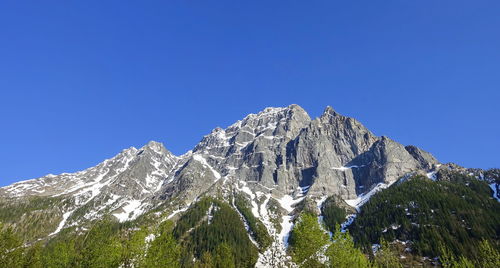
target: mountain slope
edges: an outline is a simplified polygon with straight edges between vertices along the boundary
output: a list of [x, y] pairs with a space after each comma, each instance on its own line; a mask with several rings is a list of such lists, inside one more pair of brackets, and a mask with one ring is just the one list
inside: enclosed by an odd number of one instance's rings
[[[94, 167], [73, 174], [48, 175], [37, 179], [19, 182], [0, 189], [0, 222], [13, 228], [29, 244], [40, 240], [45, 241], [72, 233], [78, 235], [86, 232], [98, 221], [105, 219], [131, 226], [148, 224], [154, 226], [167, 220], [182, 222], [184, 217], [205, 197], [215, 198], [212, 203], [224, 211], [224, 216], [234, 220], [236, 214], [247, 231], [248, 238], [259, 251], [257, 259], [249, 258], [260, 267], [275, 267], [279, 264], [293, 265], [287, 251], [288, 237], [299, 212], [305, 209], [319, 213], [325, 201], [339, 203], [351, 213], [367, 202], [372, 195], [392, 185], [397, 181], [418, 174], [443, 179], [452, 165], [442, 165], [430, 154], [414, 146], [404, 146], [386, 137], [377, 137], [357, 120], [339, 114], [328, 106], [319, 118], [313, 119], [298, 104], [282, 108], [267, 108], [256, 114], [251, 114], [225, 129], [217, 128], [203, 138], [192, 150], [181, 156], [175, 156], [159, 143], [151, 142], [139, 149], [131, 147]], [[196, 242], [180, 239], [193, 244], [190, 252], [200, 259], [204, 249], [215, 255], [216, 248], [212, 245], [200, 249]], [[207, 233], [214, 226], [199, 222]], [[490, 188], [498, 190], [498, 181], [491, 181]], [[328, 214], [328, 222], [334, 222], [333, 216]], [[340, 215], [337, 210], [327, 209], [333, 213]], [[237, 213], [231, 216], [230, 209]], [[209, 215], [220, 215], [212, 211]]]
[[[491, 197], [491, 191], [486, 182], [469, 177], [463, 182], [432, 181], [422, 176], [416, 176], [404, 182], [394, 186], [373, 197], [363, 208], [350, 228], [352, 234], [359, 244], [371, 250], [373, 244], [379, 244], [382, 238], [388, 241], [397, 241], [404, 250], [402, 254], [410, 254], [416, 256], [429, 256], [433, 258], [440, 256], [440, 248], [444, 245], [455, 254], [468, 257], [474, 259], [478, 257], [478, 250], [481, 240], [488, 239], [492, 245], [499, 246], [500, 238], [499, 228], [500, 224], [500, 203]], [[454, 178], [461, 175], [453, 174]]]

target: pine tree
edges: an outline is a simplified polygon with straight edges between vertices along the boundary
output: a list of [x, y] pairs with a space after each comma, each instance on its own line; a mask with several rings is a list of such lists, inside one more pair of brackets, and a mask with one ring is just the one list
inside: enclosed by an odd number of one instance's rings
[[22, 243], [20, 239], [14, 232], [12, 228], [10, 227], [4, 229], [4, 225], [0, 223], [0, 267], [22, 267], [24, 247], [22, 247]]
[[354, 242], [352, 238], [348, 232], [342, 232], [339, 225], [337, 225], [336, 230], [332, 238], [332, 243], [327, 250], [326, 254], [329, 259], [329, 267], [348, 268], [354, 267], [355, 268], [361, 268], [370, 267], [371, 264], [364, 254], [359, 249], [355, 247]]
[[446, 268], [473, 268], [475, 267], [473, 263], [468, 259], [464, 256], [460, 256], [457, 261], [457, 259], [450, 249], [445, 246], [442, 243], [439, 247], [441, 253], [440, 257], [440, 261], [443, 267]]
[[440, 255], [439, 259], [441, 263], [441, 265], [445, 268], [449, 268], [453, 267], [454, 261], [455, 263], [455, 258], [452, 252], [446, 247], [442, 244], [439, 245]]
[[487, 240], [482, 240], [479, 246], [479, 256], [478, 261], [480, 266], [484, 268], [495, 268], [500, 267], [500, 252], [493, 247], [491, 245]]
[[214, 267], [214, 262], [212, 256], [213, 255], [209, 253], [211, 252], [205, 251], [202, 255], [199, 263], [198, 261], [195, 266], [197, 268], [210, 268]]
[[216, 254], [215, 259], [215, 267], [218, 268], [235, 268], [235, 262], [234, 257], [232, 253], [232, 251], [230, 247], [227, 243], [221, 243], [217, 248], [215, 254]]
[[170, 268], [179, 267], [180, 253], [180, 248], [172, 233], [173, 227], [173, 223], [170, 221], [165, 221], [160, 225], [159, 230], [159, 235], [151, 243], [146, 256], [144, 263], [144, 267], [161, 267]]
[[78, 260], [77, 254], [75, 246], [75, 240], [68, 240], [66, 241], [62, 240], [60, 241], [54, 241], [45, 246], [43, 250], [43, 254], [42, 259], [43, 259], [44, 267], [50, 267], [48, 268], [57, 267], [70, 267], [77, 266]]
[[123, 241], [124, 245], [124, 251], [122, 257], [122, 261], [123, 267], [139, 267], [143, 264], [147, 248], [146, 241], [145, 242], [147, 233], [145, 227], [132, 233], [128, 233], [128, 237]]
[[378, 267], [383, 268], [401, 268], [403, 267], [399, 260], [398, 256], [394, 249], [385, 239], [381, 238], [380, 247], [378, 251], [376, 252], [375, 257], [375, 262]]
[[[174, 233], [179, 240], [183, 243], [184, 249], [181, 262], [184, 267], [191, 266], [194, 258], [199, 261], [207, 250], [212, 254], [213, 259], [215, 259], [217, 249], [221, 243], [226, 243], [230, 250], [236, 267], [254, 267], [258, 257], [258, 252], [257, 248], [251, 241], [239, 214], [233, 207], [222, 201], [215, 199], [205, 198], [199, 201], [200, 203], [191, 208], [177, 221]], [[206, 217], [205, 217], [212, 206], [210, 223]]]
[[461, 257], [457, 260], [459, 261], [454, 262], [454, 266], [452, 267], [461, 268], [475, 268], [475, 265], [468, 259], [464, 256], [459, 256]]
[[116, 224], [108, 220], [104, 220], [95, 224], [88, 232], [85, 236], [83, 240], [81, 252], [82, 256], [82, 265], [86, 267], [118, 267], [121, 263], [122, 258], [121, 257], [123, 249], [122, 245], [117, 235]]
[[42, 256], [42, 249], [40, 244], [36, 242], [36, 244], [30, 247], [26, 252], [24, 258], [24, 262], [23, 267], [28, 268], [43, 268], [44, 266]]
[[293, 261], [299, 264], [303, 264], [304, 262], [308, 261], [309, 265], [314, 262], [308, 260], [316, 258], [316, 254], [328, 243], [328, 236], [323, 229], [319, 225], [317, 217], [313, 213], [304, 212], [300, 216], [292, 231], [290, 239], [290, 250]]

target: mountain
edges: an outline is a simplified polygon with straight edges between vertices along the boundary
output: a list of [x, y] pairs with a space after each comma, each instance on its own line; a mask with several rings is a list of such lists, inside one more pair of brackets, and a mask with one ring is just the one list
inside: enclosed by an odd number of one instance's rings
[[[256, 114], [251, 114], [225, 129], [217, 128], [203, 138], [192, 150], [181, 156], [175, 156], [160, 143], [153, 141], [139, 149], [132, 147], [94, 167], [72, 174], [49, 175], [36, 179], [24, 181], [0, 188], [0, 220], [20, 235], [27, 245], [41, 241], [49, 242], [61, 235], [85, 233], [103, 218], [118, 223], [158, 225], [166, 220], [176, 222], [174, 232], [176, 239], [190, 245], [191, 254], [200, 258], [203, 253], [195, 239], [198, 228], [206, 228], [204, 232], [216, 232], [216, 224], [209, 224], [223, 217], [239, 218], [248, 235], [247, 252], [254, 246], [259, 252], [254, 261], [240, 260], [261, 267], [274, 267], [279, 263], [289, 267], [294, 265], [287, 250], [290, 233], [302, 210], [310, 210], [321, 216], [326, 204], [332, 204], [349, 213], [355, 213], [376, 193], [390, 187], [397, 181], [402, 182], [412, 176], [422, 175], [433, 180], [446, 180], [458, 173], [488, 181], [495, 197], [499, 197], [498, 173], [467, 169], [451, 164], [442, 164], [430, 154], [414, 146], [405, 146], [384, 136], [378, 138], [357, 120], [341, 115], [328, 106], [320, 117], [313, 119], [298, 104], [282, 108], [267, 108]], [[190, 226], [187, 230], [178, 226]], [[231, 210], [237, 213], [232, 217]], [[232, 225], [223, 228], [236, 228]], [[241, 234], [237, 229], [234, 234]]]

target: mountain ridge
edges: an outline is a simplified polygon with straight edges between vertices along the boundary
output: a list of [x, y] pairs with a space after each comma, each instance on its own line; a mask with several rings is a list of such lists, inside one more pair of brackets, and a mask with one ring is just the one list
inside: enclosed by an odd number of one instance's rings
[[[181, 156], [176, 156], [171, 153], [160, 143], [152, 141], [140, 148], [131, 147], [93, 167], [73, 173], [63, 173], [59, 175], [47, 175], [40, 178], [19, 182], [0, 188], [0, 195], [7, 197], [15, 197], [20, 194], [24, 195], [43, 196], [76, 195], [82, 200], [76, 200], [76, 204], [84, 205], [96, 198], [105, 203], [114, 204], [122, 195], [128, 198], [117, 210], [138, 210], [137, 201], [170, 198], [179, 192], [190, 191], [194, 188], [199, 189], [191, 194], [186, 194], [186, 198], [191, 199], [205, 191], [215, 182], [222, 177], [227, 180], [228, 176], [246, 177], [245, 181], [256, 182], [267, 188], [277, 187], [282, 194], [287, 194], [299, 187], [310, 186], [309, 193], [319, 195], [329, 192], [352, 198], [356, 197], [360, 190], [375, 183], [360, 184], [357, 190], [353, 190], [354, 176], [362, 176], [366, 173], [377, 174], [380, 183], [386, 178], [393, 180], [402, 173], [365, 170], [366, 162], [374, 158], [383, 158], [387, 152], [379, 150], [397, 144], [383, 137], [378, 138], [355, 119], [341, 115], [328, 105], [318, 118], [312, 119], [301, 106], [293, 104], [286, 107], [269, 107], [256, 114], [250, 114], [224, 129], [217, 127], [204, 137], [192, 150]], [[342, 177], [342, 188], [337, 184], [326, 181], [328, 176]], [[378, 150], [370, 153], [369, 149], [380, 139], [384, 142]], [[193, 179], [192, 172], [204, 173], [200, 177], [206, 180]], [[400, 145], [389, 150], [405, 154]], [[419, 159], [428, 164], [426, 168], [433, 168], [428, 158]], [[135, 191], [126, 191], [121, 183], [125, 183]], [[116, 216], [121, 220], [134, 219], [121, 216]], [[416, 163], [412, 163], [406, 172], [415, 167]], [[343, 166], [359, 166], [355, 170]], [[358, 158], [363, 153], [369, 155]], [[422, 152], [415, 148], [414, 152]], [[410, 162], [414, 161], [406, 155]]]
[[[18, 182], [0, 189], [0, 200], [11, 206], [25, 206], [34, 208], [21, 215], [23, 220], [8, 218], [6, 224], [19, 229], [30, 229], [35, 223], [31, 219], [39, 219], [42, 211], [50, 220], [43, 218], [44, 227], [38, 232], [28, 234], [26, 240], [31, 241], [49, 239], [66, 230], [84, 231], [93, 226], [93, 222], [106, 218], [122, 223], [137, 221], [147, 216], [157, 222], [178, 221], [204, 197], [215, 197], [225, 201], [229, 206], [213, 203], [207, 213], [211, 218], [212, 205], [234, 209], [247, 229], [250, 239], [255, 246], [260, 247], [251, 228], [265, 229], [272, 242], [262, 249], [257, 260], [257, 267], [269, 267], [273, 263], [289, 263], [288, 238], [300, 211], [305, 208], [321, 215], [325, 201], [331, 197], [340, 206], [351, 212], [359, 211], [372, 195], [412, 176], [419, 175], [432, 180], [446, 180], [448, 170], [471, 174], [482, 178], [484, 171], [465, 169], [452, 164], [442, 164], [429, 153], [413, 145], [405, 146], [385, 136], [378, 137], [357, 120], [338, 113], [329, 105], [319, 117], [312, 119], [302, 107], [294, 104], [289, 106], [276, 108], [269, 107], [256, 114], [250, 114], [225, 128], [216, 127], [188, 152], [179, 156], [174, 155], [159, 142], [151, 141], [140, 148], [130, 147], [93, 167], [78, 172], [49, 175], [36, 179]], [[353, 222], [355, 216], [350, 215], [342, 226], [346, 228]], [[498, 181], [489, 185], [498, 197]], [[30, 202], [40, 202], [35, 198], [42, 198], [44, 206], [40, 208]], [[260, 235], [258, 241], [269, 241]]]

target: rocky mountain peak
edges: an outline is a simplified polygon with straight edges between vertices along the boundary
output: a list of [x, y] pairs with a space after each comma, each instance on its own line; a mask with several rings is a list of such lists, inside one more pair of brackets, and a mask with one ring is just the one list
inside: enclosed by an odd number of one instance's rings
[[150, 149], [158, 152], [164, 150], [165, 148], [163, 144], [159, 142], [153, 141], [149, 141], [146, 145], [141, 148], [142, 149]]
[[337, 116], [339, 115], [331, 106], [327, 106], [324, 111], [322, 115], [320, 116], [323, 117]]
[[251, 114], [244, 118], [241, 122], [241, 127], [245, 126], [262, 127], [271, 127], [276, 125], [276, 123], [293, 120], [310, 121], [310, 117], [304, 109], [298, 105], [294, 104], [287, 107], [268, 107], [263, 110], [257, 114]]
[[176, 158], [175, 154], [174, 156], [170, 151], [168, 151], [162, 143], [154, 141], [150, 141], [145, 145], [138, 150], [137, 151], [137, 155], [144, 154], [142, 153], [146, 152], [157, 155], [164, 156], [170, 158]]
[[[415, 174], [426, 175], [431, 180], [451, 180], [456, 172], [488, 182], [494, 193], [493, 197], [500, 201], [499, 170], [494, 173], [462, 168], [453, 164], [441, 165], [432, 155], [413, 145], [405, 146], [385, 136], [377, 137], [358, 121], [338, 113], [328, 106], [320, 117], [312, 120], [304, 109], [295, 104], [282, 108], [269, 107], [256, 114], [252, 114], [224, 129], [217, 127], [204, 136], [194, 149], [178, 157], [169, 152], [162, 143], [151, 141], [138, 149], [131, 147], [93, 167], [74, 173], [50, 175], [0, 188], [0, 201], [7, 209], [24, 210], [22, 216], [11, 217], [9, 224], [15, 227], [21, 226], [30, 237], [28, 242], [56, 239], [60, 231], [65, 239], [68, 234], [83, 234], [104, 217], [121, 222], [132, 221], [123, 225], [126, 237], [133, 230], [139, 231], [146, 249], [155, 244], [161, 229], [155, 229], [166, 220], [176, 221], [176, 230], [184, 228], [182, 236], [192, 240], [183, 240], [189, 243], [196, 242], [191, 235], [208, 234], [208, 240], [213, 233], [231, 233], [239, 242], [248, 231], [248, 244], [259, 248], [256, 267], [294, 266], [289, 255], [294, 249], [288, 247], [288, 240], [296, 223], [302, 221], [303, 210], [321, 212], [318, 222], [330, 216], [329, 212], [339, 213], [335, 206], [350, 213], [364, 211], [357, 215], [349, 215], [342, 227], [366, 228], [366, 221], [359, 220], [367, 210], [379, 210], [380, 206], [364, 205], [376, 192], [389, 188], [395, 181], [398, 187], [405, 181], [412, 182]], [[418, 208], [413, 197], [401, 204], [397, 194], [398, 202], [390, 204], [401, 212], [401, 219], [414, 218], [409, 208]], [[378, 230], [382, 233], [404, 227], [381, 222]], [[227, 232], [228, 227], [239, 225], [239, 232]], [[33, 233], [33, 223], [44, 228], [38, 233]], [[31, 205], [43, 201], [43, 207]], [[357, 227], [354, 218], [363, 224]], [[135, 228], [147, 224], [147, 228]], [[391, 209], [388, 217], [393, 218]], [[406, 203], [410, 206], [403, 210]], [[244, 246], [243, 251], [250, 247]]]
[[[293, 203], [298, 202], [305, 197], [314, 199], [332, 195], [345, 199], [353, 199], [379, 183], [391, 183], [408, 173], [418, 170], [429, 171], [437, 162], [431, 155], [415, 147], [402, 145], [385, 137], [377, 137], [355, 119], [341, 115], [328, 106], [319, 118], [312, 120], [306, 111], [297, 104], [279, 108], [269, 107], [256, 114], [250, 114], [225, 129], [218, 127], [202, 138], [192, 151], [178, 157], [169, 152], [162, 143], [151, 141], [139, 149], [132, 147], [94, 167], [76, 173], [47, 176], [40, 179], [18, 183], [8, 187], [0, 188], [0, 195], [17, 196], [28, 195], [59, 196], [68, 198], [68, 204], [60, 213], [67, 216], [62, 223], [62, 227], [109, 214], [121, 221], [133, 219], [159, 204], [175, 200], [176, 204], [190, 204], [200, 196], [208, 193], [221, 191], [226, 194], [240, 191], [244, 194], [259, 192], [277, 198], [284, 198]], [[291, 211], [288, 205], [286, 210]]]

